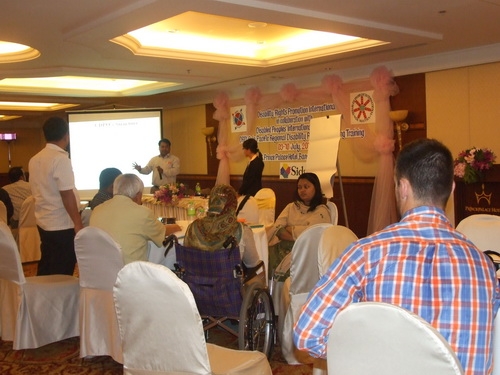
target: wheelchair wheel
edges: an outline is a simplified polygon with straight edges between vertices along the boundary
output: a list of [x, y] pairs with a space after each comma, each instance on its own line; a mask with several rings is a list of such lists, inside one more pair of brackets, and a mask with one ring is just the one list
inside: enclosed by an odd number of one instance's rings
[[244, 295], [242, 306], [240, 312], [238, 341], [240, 350], [256, 350], [262, 352], [270, 359], [274, 347], [275, 329], [275, 324], [274, 309], [271, 297], [267, 289], [261, 283], [251, 283], [248, 287]]

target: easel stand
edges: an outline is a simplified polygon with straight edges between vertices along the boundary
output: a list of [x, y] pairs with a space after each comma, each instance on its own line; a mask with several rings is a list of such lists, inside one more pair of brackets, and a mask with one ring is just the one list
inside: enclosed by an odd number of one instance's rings
[[[337, 174], [339, 179], [340, 195], [341, 193], [342, 206], [344, 215], [345, 225], [348, 229], [349, 228], [347, 212], [344, 191], [342, 181], [340, 166], [338, 158], [337, 159], [337, 164], [336, 162], [337, 168]], [[332, 184], [332, 191], [333, 189], [333, 182]]]

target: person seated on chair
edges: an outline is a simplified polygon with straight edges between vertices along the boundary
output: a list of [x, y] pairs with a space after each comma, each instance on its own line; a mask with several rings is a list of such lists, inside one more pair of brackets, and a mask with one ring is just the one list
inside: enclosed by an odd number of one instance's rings
[[237, 242], [238, 242], [243, 265], [250, 273], [259, 268], [262, 262], [258, 253], [251, 228], [244, 224], [237, 221], [236, 213], [237, 205], [237, 196], [235, 190], [229, 185], [220, 184], [215, 186], [210, 193], [207, 213], [205, 217], [196, 219], [187, 227], [184, 239], [183, 245], [189, 247], [197, 248], [201, 250], [214, 251], [222, 248], [228, 237], [234, 236]]
[[123, 174], [115, 178], [112, 198], [97, 206], [90, 217], [90, 226], [95, 226], [107, 232], [121, 247], [125, 264], [139, 260], [147, 261], [148, 251], [148, 241], [152, 241], [158, 247], [163, 246], [163, 240], [169, 235], [182, 229], [176, 224], [162, 224], [154, 215], [152, 210], [142, 205], [142, 193], [145, 185], [136, 174]]
[[13, 207], [13, 214], [10, 223], [11, 228], [14, 229], [18, 227], [19, 217], [22, 204], [26, 198], [32, 195], [31, 186], [26, 180], [25, 174], [22, 167], [11, 167], [8, 172], [8, 176], [10, 184], [3, 186], [3, 188], [9, 195], [11, 199]]
[[338, 313], [351, 303], [375, 301], [393, 304], [415, 313], [431, 324], [448, 342], [457, 355], [466, 374], [490, 374], [493, 366], [492, 351], [494, 319], [500, 304], [500, 290], [494, 267], [487, 256], [455, 229], [446, 216], [444, 209], [454, 187], [453, 157], [448, 148], [438, 141], [429, 139], [419, 139], [408, 144], [401, 150], [397, 158], [395, 169], [396, 198], [401, 220], [367, 237], [354, 242], [332, 264], [326, 273], [313, 288], [294, 328], [294, 341], [297, 349], [309, 352], [312, 356], [326, 358], [328, 335]]
[[269, 242], [269, 275], [272, 276], [272, 271], [278, 266], [281, 261], [291, 250], [295, 241], [300, 234], [311, 225], [322, 223], [331, 223], [329, 208], [323, 203], [323, 196], [319, 179], [316, 174], [307, 172], [300, 175], [297, 181], [297, 188], [295, 192], [295, 200], [287, 205], [280, 214], [271, 228], [267, 230]]
[[117, 168], [106, 168], [101, 171], [99, 178], [99, 190], [90, 202], [89, 207], [93, 210], [100, 204], [112, 198], [113, 196], [113, 186], [114, 180], [123, 173]]

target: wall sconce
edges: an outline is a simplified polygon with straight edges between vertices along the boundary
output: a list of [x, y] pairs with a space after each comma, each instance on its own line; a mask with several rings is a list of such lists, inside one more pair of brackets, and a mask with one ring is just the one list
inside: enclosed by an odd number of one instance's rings
[[201, 129], [202, 134], [206, 137], [206, 141], [208, 145], [210, 154], [211, 157], [212, 155], [212, 143], [216, 143], [217, 139], [215, 135], [213, 135], [215, 128], [213, 127], [206, 127]]
[[409, 125], [405, 122], [404, 122], [406, 119], [408, 114], [408, 110], [396, 110], [394, 111], [390, 111], [389, 114], [390, 119], [396, 124], [396, 129], [398, 138], [399, 148], [401, 151], [402, 147], [402, 132], [407, 131], [409, 127]]
[[0, 133], [0, 140], [2, 141], [6, 141], [8, 146], [8, 157], [9, 169], [11, 166], [11, 152], [10, 145], [11, 141], [13, 141], [17, 139], [17, 137], [16, 133]]

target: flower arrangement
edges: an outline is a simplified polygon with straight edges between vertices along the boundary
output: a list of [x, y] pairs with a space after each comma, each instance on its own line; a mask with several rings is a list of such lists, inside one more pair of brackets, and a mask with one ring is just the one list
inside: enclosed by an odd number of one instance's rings
[[474, 183], [481, 179], [484, 171], [489, 170], [496, 160], [496, 156], [492, 150], [485, 148], [480, 148], [472, 147], [472, 148], [462, 151], [458, 154], [458, 156], [454, 161], [454, 175], [458, 177], [463, 178], [465, 183]]
[[167, 204], [171, 204], [175, 205], [181, 197], [183, 198], [186, 190], [186, 186], [182, 183], [173, 183], [161, 186], [160, 185], [159, 189], [153, 194], [158, 202], [163, 202]]

